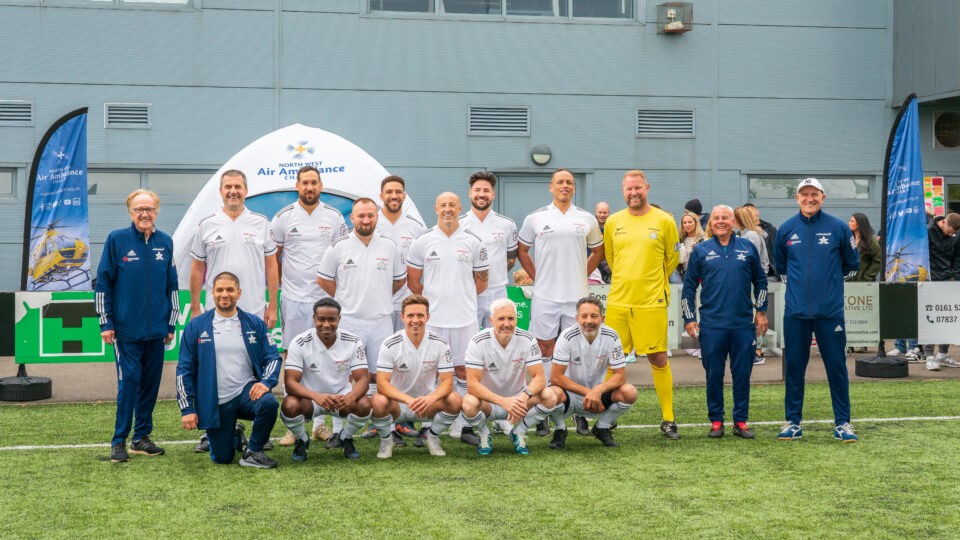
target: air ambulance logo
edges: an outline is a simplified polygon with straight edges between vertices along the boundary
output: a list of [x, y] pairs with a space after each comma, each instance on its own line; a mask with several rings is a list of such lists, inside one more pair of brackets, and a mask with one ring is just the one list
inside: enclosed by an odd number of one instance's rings
[[311, 156], [315, 153], [315, 146], [311, 145], [309, 141], [299, 141], [294, 144], [291, 144], [287, 146], [286, 150], [291, 153], [291, 157], [294, 159], [302, 159]]

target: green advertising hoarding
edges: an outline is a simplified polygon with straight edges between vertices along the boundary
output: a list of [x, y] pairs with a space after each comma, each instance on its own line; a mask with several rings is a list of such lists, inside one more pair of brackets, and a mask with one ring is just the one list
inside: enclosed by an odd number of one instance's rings
[[[113, 346], [104, 344], [101, 339], [93, 292], [89, 291], [71, 292], [15, 292], [15, 354], [17, 363], [26, 364], [49, 363], [115, 362]], [[879, 338], [879, 297], [877, 283], [846, 283], [845, 304], [848, 323], [848, 343], [852, 346], [875, 344]], [[671, 302], [668, 308], [668, 346], [671, 350], [698, 347], [696, 341], [685, 334], [679, 311], [680, 285], [673, 284], [671, 288]], [[766, 344], [782, 343], [782, 337], [776, 331], [783, 316], [783, 292], [781, 284], [772, 284], [768, 296], [772, 308]], [[174, 341], [165, 348], [164, 360], [174, 361], [178, 360], [180, 336], [189, 320], [189, 291], [180, 291], [180, 305], [184, 307], [177, 320]], [[528, 330], [529, 324], [532, 287], [508, 287], [508, 296], [518, 306], [518, 327]], [[606, 303], [609, 285], [589, 285], [589, 294]], [[279, 324], [271, 331], [278, 348], [281, 341], [281, 330]]]

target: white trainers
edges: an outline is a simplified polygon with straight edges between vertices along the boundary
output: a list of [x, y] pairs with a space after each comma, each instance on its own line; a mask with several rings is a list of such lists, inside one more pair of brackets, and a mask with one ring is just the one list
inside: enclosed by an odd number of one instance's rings
[[698, 349], [685, 349], [685, 353], [689, 356], [696, 358], [700, 358], [701, 354], [700, 350]]
[[493, 428], [494, 432], [509, 434], [515, 425], [504, 419], [502, 420], [497, 420], [493, 421]]
[[296, 440], [296, 438], [289, 429], [287, 430], [284, 436], [279, 440], [278, 445], [284, 447], [289, 446], [293, 446]]
[[886, 352], [886, 355], [892, 357], [897, 357], [904, 353], [897, 348], [894, 348]]
[[939, 371], [941, 368], [940, 364], [934, 359], [936, 358], [927, 357], [926, 362], [926, 369], [929, 371]]
[[332, 433], [331, 432], [324, 422], [315, 421], [313, 429], [311, 433], [312, 439], [317, 440], [327, 440], [331, 437]]
[[942, 365], [940, 366], [951, 367], [960, 367], [960, 362], [955, 361], [954, 359], [947, 354], [941, 353], [936, 354], [936, 361]]
[[762, 350], [766, 355], [778, 357], [782, 357], [783, 353], [782, 349], [777, 347], [764, 347]]
[[424, 436], [424, 440], [425, 444], [431, 456], [445, 456], [445, 452], [443, 450], [441, 446], [440, 440], [438, 436], [434, 435], [428, 430]]
[[919, 347], [914, 347], [907, 352], [910, 354], [912, 354], [919, 357], [922, 353], [922, 349]]
[[386, 437], [382, 437], [381, 440], [379, 450], [376, 456], [381, 459], [387, 459], [392, 457], [394, 446], [395, 448], [395, 442], [394, 438], [391, 433], [391, 435]]

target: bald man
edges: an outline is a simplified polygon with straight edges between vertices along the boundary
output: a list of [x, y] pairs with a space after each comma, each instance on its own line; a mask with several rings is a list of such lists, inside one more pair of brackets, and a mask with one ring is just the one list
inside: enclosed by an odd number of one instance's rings
[[[438, 218], [437, 225], [418, 237], [411, 246], [407, 257], [408, 271], [408, 285], [412, 293], [424, 295], [430, 301], [431, 315], [427, 329], [443, 338], [450, 347], [454, 367], [455, 389], [462, 397], [466, 392], [465, 352], [470, 339], [479, 331], [477, 316], [477, 296], [487, 288], [489, 263], [487, 252], [481, 239], [474, 233], [460, 226], [461, 203], [456, 194], [445, 192], [437, 196], [435, 208]], [[468, 442], [475, 444], [476, 436], [458, 420], [450, 435], [457, 437], [463, 434]], [[456, 432], [462, 427], [462, 433]]]

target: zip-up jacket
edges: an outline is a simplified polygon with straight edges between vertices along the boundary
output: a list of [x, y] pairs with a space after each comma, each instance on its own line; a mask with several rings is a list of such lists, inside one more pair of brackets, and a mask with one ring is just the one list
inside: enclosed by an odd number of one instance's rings
[[931, 221], [928, 228], [930, 273], [933, 281], [947, 281], [957, 279], [960, 274], [960, 244], [955, 236], [945, 236], [939, 226], [939, 222], [944, 220], [944, 216], [938, 216]]
[[[210, 310], [191, 320], [184, 330], [180, 344], [178, 365], [176, 371], [176, 386], [178, 402], [182, 415], [197, 414], [199, 429], [212, 429], [220, 426], [213, 320], [216, 310]], [[238, 309], [238, 316], [246, 350], [256, 378], [271, 390], [277, 384], [282, 361], [263, 320]]]
[[767, 309], [767, 279], [760, 263], [759, 251], [751, 242], [743, 238], [732, 237], [725, 248], [714, 237], [694, 247], [687, 265], [681, 297], [681, 311], [685, 324], [696, 321], [695, 301], [697, 288], [701, 285], [699, 313], [701, 318], [700, 326], [705, 328], [724, 329], [753, 328], [754, 309], [764, 313]]
[[115, 230], [108, 235], [99, 264], [95, 289], [95, 304], [101, 331], [113, 330], [117, 339], [125, 341], [142, 341], [166, 338], [168, 334], [174, 333], [176, 320], [179, 314], [178, 283], [175, 264], [172, 238], [155, 228], [148, 239], [132, 223], [128, 228]]
[[775, 244], [776, 267], [786, 285], [784, 316], [803, 319], [839, 318], [843, 316], [843, 296], [844, 280], [855, 276], [859, 268], [860, 259], [849, 224], [819, 210], [815, 215], [808, 218], [799, 213], [782, 224], [777, 233]]

